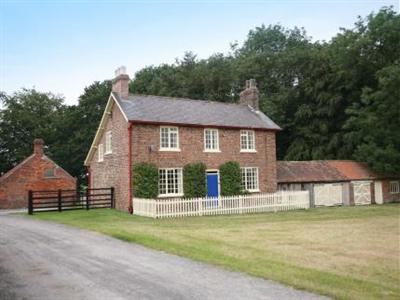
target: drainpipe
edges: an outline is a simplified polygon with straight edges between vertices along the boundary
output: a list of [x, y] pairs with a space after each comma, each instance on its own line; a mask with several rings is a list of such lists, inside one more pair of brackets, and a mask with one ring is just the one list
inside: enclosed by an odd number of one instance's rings
[[88, 182], [88, 189], [92, 188], [91, 187], [91, 177], [90, 166], [88, 166], [86, 167]]
[[128, 129], [128, 176], [128, 182], [129, 186], [128, 191], [128, 199], [129, 203], [128, 210], [131, 215], [133, 212], [133, 208], [132, 189], [132, 129], [133, 125], [130, 121]]

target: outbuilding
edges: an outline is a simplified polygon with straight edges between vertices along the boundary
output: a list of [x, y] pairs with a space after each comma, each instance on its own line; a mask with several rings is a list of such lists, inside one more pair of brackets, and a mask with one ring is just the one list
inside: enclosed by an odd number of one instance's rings
[[400, 176], [385, 176], [373, 171], [364, 163], [348, 160], [326, 160], [322, 161], [277, 161], [277, 181], [279, 190], [308, 190], [310, 193], [310, 198], [311, 206], [357, 205], [371, 204], [372, 203], [380, 204], [388, 202], [400, 201]]
[[0, 209], [8, 209], [23, 208], [27, 207], [27, 198], [29, 190], [39, 190], [76, 189], [76, 178], [73, 177], [66, 171], [59, 166], [47, 156], [43, 153], [43, 145], [44, 143], [42, 139], [34, 139], [34, 153], [28, 157], [19, 164], [0, 177]]

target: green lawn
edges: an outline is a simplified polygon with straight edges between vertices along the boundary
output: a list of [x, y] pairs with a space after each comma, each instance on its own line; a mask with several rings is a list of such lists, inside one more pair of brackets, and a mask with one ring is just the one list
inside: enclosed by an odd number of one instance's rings
[[35, 218], [58, 222], [103, 233], [126, 241], [138, 243], [156, 249], [221, 266], [232, 270], [245, 272], [257, 276], [278, 281], [294, 287], [341, 299], [400, 299], [400, 272], [399, 268], [400, 240], [400, 205], [391, 204], [380, 206], [324, 208], [301, 211], [234, 216], [202, 217], [157, 220], [129, 215], [125, 213], [107, 209], [101, 210], [41, 213], [34, 214]]

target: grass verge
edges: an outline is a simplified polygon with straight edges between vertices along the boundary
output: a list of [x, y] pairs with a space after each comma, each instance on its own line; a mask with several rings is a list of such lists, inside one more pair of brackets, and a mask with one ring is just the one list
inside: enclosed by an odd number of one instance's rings
[[38, 213], [32, 217], [57, 222], [103, 233], [125, 241], [138, 243], [151, 248], [160, 250], [268, 279], [275, 280], [294, 287], [340, 299], [400, 299], [400, 272], [399, 268], [400, 204], [377, 206], [321, 208], [312, 210], [234, 216], [200, 217], [157, 220], [129, 215], [125, 213], [107, 209], [102, 210]]

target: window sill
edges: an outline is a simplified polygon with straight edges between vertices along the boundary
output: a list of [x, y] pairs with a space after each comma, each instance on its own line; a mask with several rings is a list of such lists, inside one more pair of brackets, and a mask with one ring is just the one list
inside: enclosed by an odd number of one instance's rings
[[258, 189], [254, 190], [246, 190], [246, 192], [251, 193], [258, 193], [261, 191]]
[[181, 152], [181, 149], [179, 148], [160, 148], [159, 151], [162, 152]]
[[182, 194], [166, 194], [158, 195], [158, 198], [172, 198], [181, 197], [185, 196], [181, 193]]
[[240, 153], [257, 153], [257, 151], [255, 150], [240, 150]]
[[204, 153], [221, 153], [221, 151], [219, 150], [211, 150], [207, 149], [209, 150], [203, 150]]
[[111, 152], [108, 152], [104, 153], [104, 155], [109, 155], [113, 153]]

